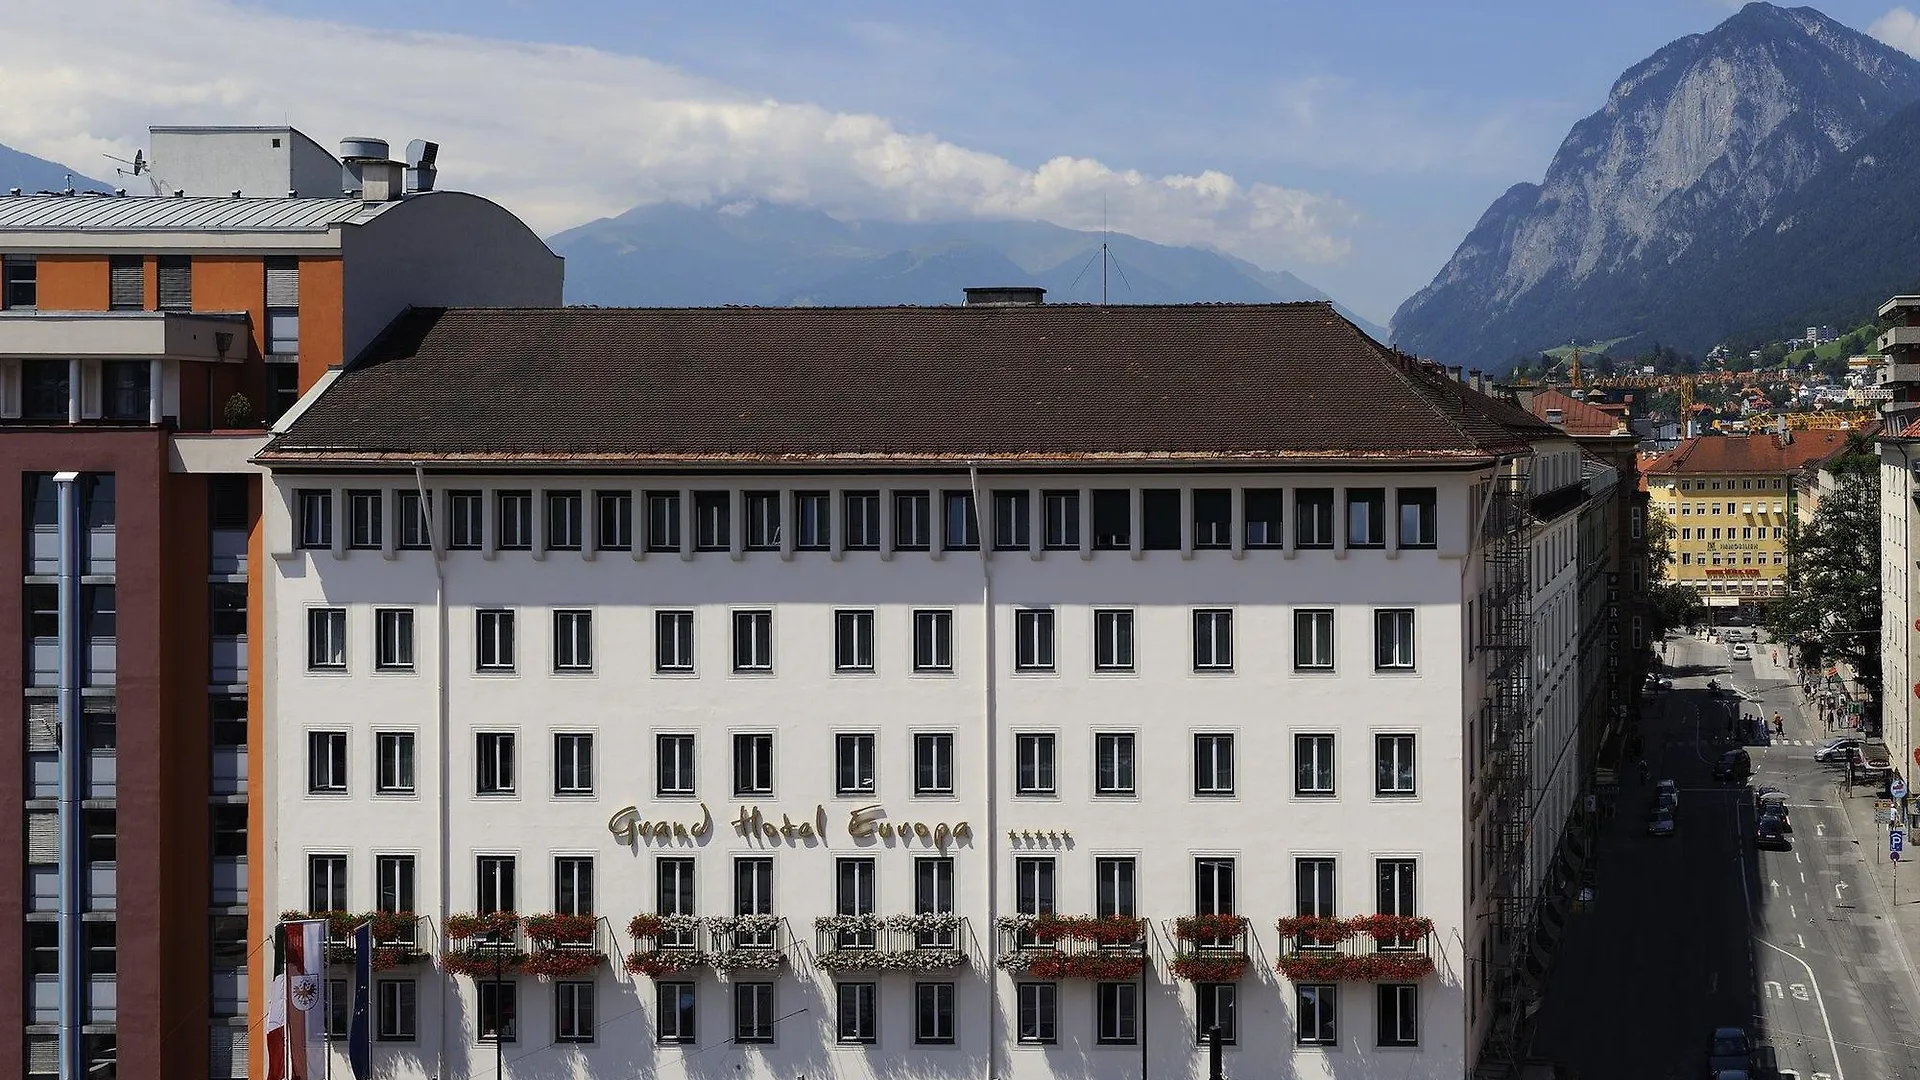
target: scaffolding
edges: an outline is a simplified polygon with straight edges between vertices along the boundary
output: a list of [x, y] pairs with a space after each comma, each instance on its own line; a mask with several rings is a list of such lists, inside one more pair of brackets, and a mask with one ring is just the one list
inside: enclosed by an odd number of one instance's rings
[[1482, 707], [1487, 754], [1483, 797], [1492, 814], [1492, 926], [1484, 956], [1495, 983], [1492, 1025], [1480, 1053], [1481, 1077], [1511, 1076], [1526, 1048], [1522, 1030], [1534, 993], [1528, 962], [1538, 895], [1527, 852], [1537, 794], [1532, 773], [1532, 637], [1531, 540], [1535, 520], [1530, 503], [1529, 478], [1522, 464], [1493, 478], [1484, 529], [1485, 586], [1479, 646], [1487, 663], [1486, 697]]

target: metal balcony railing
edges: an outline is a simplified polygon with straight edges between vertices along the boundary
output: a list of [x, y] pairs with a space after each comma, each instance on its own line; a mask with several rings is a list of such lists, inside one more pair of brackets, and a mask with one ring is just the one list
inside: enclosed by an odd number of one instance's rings
[[966, 918], [948, 913], [912, 915], [825, 916], [815, 920], [815, 963], [828, 971], [881, 970], [931, 971], [950, 969], [964, 963], [963, 943], [968, 935]]

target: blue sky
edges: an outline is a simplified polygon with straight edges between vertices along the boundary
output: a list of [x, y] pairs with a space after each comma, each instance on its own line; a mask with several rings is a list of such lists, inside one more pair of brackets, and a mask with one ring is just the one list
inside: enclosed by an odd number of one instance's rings
[[[329, 143], [355, 120], [299, 81], [351, 51], [384, 54], [392, 99], [344, 74], [330, 84], [376, 126], [434, 124], [436, 130], [383, 130], [397, 143], [414, 134], [444, 134], [443, 164], [455, 175], [466, 153], [474, 190], [496, 195], [548, 232], [643, 200], [760, 197], [805, 202], [839, 214], [1041, 216], [1074, 226], [1098, 221], [1100, 194], [1137, 170], [1141, 197], [1114, 197], [1113, 227], [1159, 240], [1214, 243], [1312, 281], [1377, 321], [1432, 277], [1489, 202], [1514, 182], [1538, 179], [1570, 124], [1599, 107], [1617, 74], [1673, 38], [1706, 30], [1736, 9], [1718, 0], [1300, 3], [1020, 3], [980, 0], [961, 5], [806, 2], [643, 3], [632, 0], [181, 0], [172, 21], [214, 20], [309, 50], [285, 55], [282, 74], [250, 77], [244, 61], [213, 76], [159, 73], [65, 113], [85, 138], [0, 108], [0, 141], [86, 169], [82, 157], [136, 144], [145, 123], [287, 119]], [[12, 51], [0, 44], [0, 71], [61, 47], [56, 22], [29, 18]], [[565, 177], [520, 177], [504, 146], [542, 147]], [[1863, 31], [1888, 15], [1892, 2], [1847, 2], [1821, 10]], [[135, 25], [150, 16], [130, 0], [105, 0]], [[653, 107], [664, 98], [726, 106], [664, 112]], [[126, 32], [143, 39], [168, 31], [158, 22]], [[514, 43], [572, 47], [523, 54]], [[134, 41], [152, 72], [152, 41]]]

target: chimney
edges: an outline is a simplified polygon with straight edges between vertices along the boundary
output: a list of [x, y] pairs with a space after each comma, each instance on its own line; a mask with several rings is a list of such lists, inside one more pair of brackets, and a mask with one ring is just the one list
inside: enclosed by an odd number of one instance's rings
[[965, 287], [965, 306], [989, 306], [1002, 307], [1042, 305], [1046, 289], [1038, 286], [990, 286], [990, 287]]
[[385, 202], [399, 199], [404, 191], [404, 165], [388, 159], [389, 147], [384, 140], [367, 137], [348, 137], [340, 142], [343, 193], [360, 197], [365, 202]]
[[437, 176], [437, 160], [438, 144], [427, 140], [416, 139], [409, 142], [405, 156], [406, 170], [405, 190], [409, 194], [433, 191]]
[[1474, 390], [1483, 394], [1487, 392], [1483, 369], [1470, 369], [1469, 373], [1470, 379], [1470, 384]]
[[1446, 373], [1447, 378], [1456, 382], [1464, 382], [1464, 369], [1459, 366], [1449, 366], [1444, 369]]

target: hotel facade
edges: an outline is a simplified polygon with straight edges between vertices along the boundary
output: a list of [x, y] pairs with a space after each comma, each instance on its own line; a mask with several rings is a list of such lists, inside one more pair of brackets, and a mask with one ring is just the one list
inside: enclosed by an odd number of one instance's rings
[[1067, 308], [1004, 289], [949, 309], [413, 311], [302, 400], [263, 453], [271, 906], [349, 925], [377, 920], [374, 1063], [382, 1076], [549, 1075], [994, 1077], [1204, 1075], [1207, 1034], [1218, 1030], [1231, 1073], [1281, 1063], [1288, 1075], [1454, 1077], [1517, 1054], [1516, 1026], [1576, 867], [1592, 757], [1581, 736], [1590, 602], [1616, 481], [1559, 431], [1368, 339], [1324, 305]]

